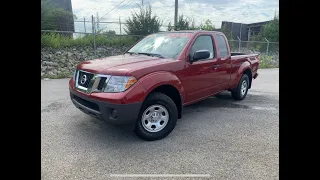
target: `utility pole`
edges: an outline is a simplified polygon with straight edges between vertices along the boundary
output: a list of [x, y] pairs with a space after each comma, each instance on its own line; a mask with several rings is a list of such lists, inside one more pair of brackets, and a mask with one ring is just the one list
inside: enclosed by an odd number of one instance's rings
[[174, 21], [174, 30], [177, 30], [177, 26], [178, 12], [178, 0], [175, 0], [175, 8]]
[[145, 1], [142, 0], [142, 6], [145, 4], [143, 2]]

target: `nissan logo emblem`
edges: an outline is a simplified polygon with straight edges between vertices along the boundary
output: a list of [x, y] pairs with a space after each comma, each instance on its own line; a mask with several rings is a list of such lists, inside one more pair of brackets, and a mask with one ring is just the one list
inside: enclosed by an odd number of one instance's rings
[[81, 78], [80, 82], [83, 86], [85, 84], [87, 80], [87, 76], [85, 75], [84, 74]]

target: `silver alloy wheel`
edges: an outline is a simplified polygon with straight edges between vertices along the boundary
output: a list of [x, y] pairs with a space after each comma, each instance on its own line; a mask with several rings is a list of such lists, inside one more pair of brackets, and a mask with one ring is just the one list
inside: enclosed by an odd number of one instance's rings
[[245, 79], [242, 83], [241, 88], [241, 95], [244, 96], [246, 92], [247, 88], [247, 82]]
[[162, 130], [167, 124], [169, 120], [169, 114], [167, 110], [164, 106], [160, 105], [152, 105], [146, 109], [142, 115], [141, 121], [144, 128], [146, 130], [149, 132], [158, 132]]

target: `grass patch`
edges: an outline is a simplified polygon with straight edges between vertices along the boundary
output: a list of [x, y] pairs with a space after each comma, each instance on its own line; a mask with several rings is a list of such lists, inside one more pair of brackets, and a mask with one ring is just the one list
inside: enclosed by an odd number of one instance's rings
[[[63, 34], [53, 33], [45, 33], [41, 35], [41, 46], [44, 47], [61, 48], [65, 47], [84, 46], [93, 46], [94, 42], [94, 36], [90, 34], [84, 35], [80, 37], [75, 38], [69, 37], [64, 36]], [[139, 39], [135, 37], [123, 36], [110, 36], [102, 34], [99, 34], [95, 36], [96, 46], [104, 46], [102, 45], [111, 46], [130, 46], [134, 44], [134, 43]]]
[[272, 56], [264, 55], [260, 55], [260, 62], [259, 67], [260, 69], [273, 68], [279, 68], [279, 64], [278, 66], [277, 63], [275, 63]]

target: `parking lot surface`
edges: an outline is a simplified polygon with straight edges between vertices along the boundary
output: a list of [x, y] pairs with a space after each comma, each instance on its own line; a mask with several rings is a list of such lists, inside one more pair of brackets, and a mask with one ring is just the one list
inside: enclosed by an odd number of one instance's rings
[[[41, 80], [41, 179], [49, 179], [157, 179], [223, 179], [246, 180], [279, 179], [279, 69], [261, 69], [259, 73], [259, 77], [255, 80], [245, 99], [239, 102], [232, 99], [230, 92], [224, 92], [218, 95], [192, 105], [185, 107], [183, 118], [179, 120], [175, 128], [170, 135], [161, 140], [149, 142], [138, 139], [130, 128], [114, 126], [93, 118], [76, 109], [69, 98], [68, 79], [50, 80]], [[117, 174], [201, 174], [209, 175], [209, 178], [183, 177], [150, 178], [114, 177]]]

